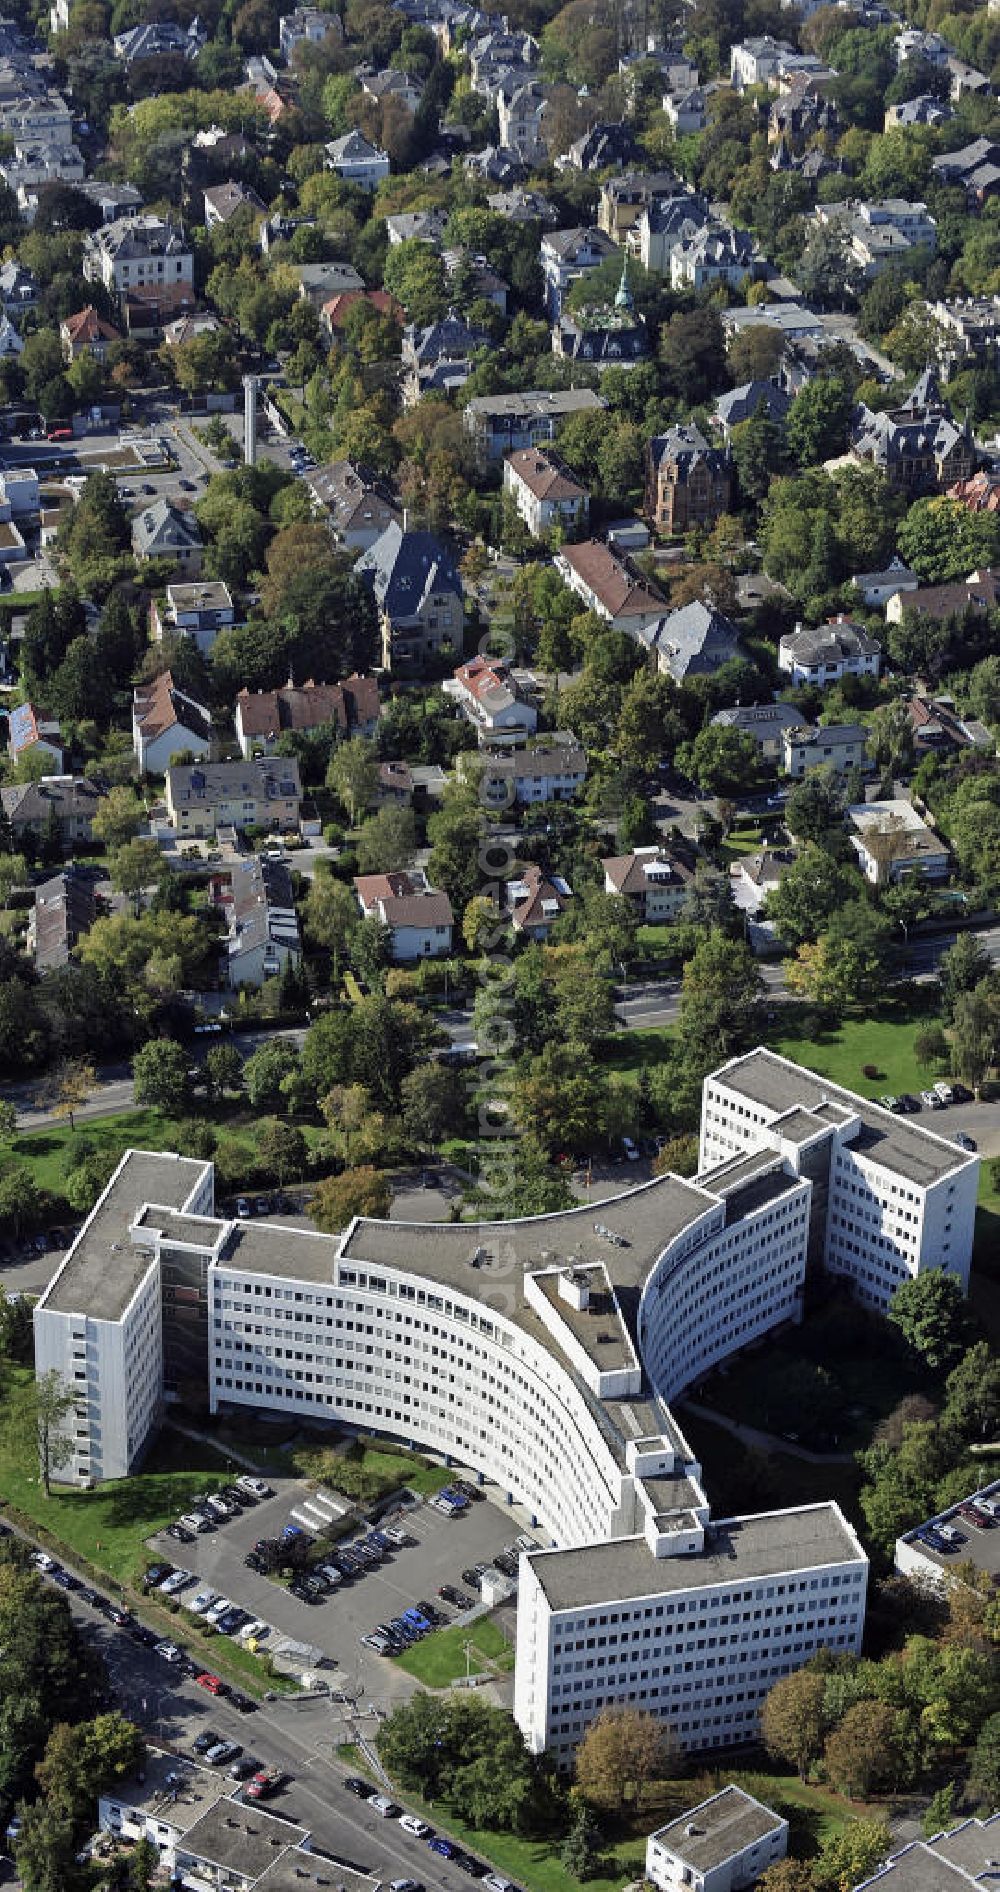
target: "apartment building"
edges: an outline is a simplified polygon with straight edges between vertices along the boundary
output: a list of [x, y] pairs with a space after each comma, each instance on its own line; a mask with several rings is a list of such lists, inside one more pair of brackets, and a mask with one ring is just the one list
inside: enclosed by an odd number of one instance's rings
[[153, 600], [150, 607], [150, 625], [153, 638], [158, 642], [162, 640], [165, 631], [182, 631], [190, 637], [204, 655], [209, 655], [219, 631], [235, 623], [235, 610], [231, 594], [224, 582], [204, 580], [199, 582], [168, 584], [165, 591], [165, 600]]
[[354, 889], [362, 917], [378, 919], [388, 930], [390, 955], [395, 963], [406, 963], [429, 957], [441, 957], [450, 954], [455, 920], [447, 893], [431, 888], [421, 869], [410, 872], [393, 872], [354, 877]]
[[285, 830], [297, 828], [302, 795], [298, 761], [294, 758], [254, 759], [250, 761], [205, 763], [167, 767], [165, 778], [165, 801], [168, 819], [179, 838], [212, 838], [218, 826], [232, 826], [239, 832], [252, 827]]
[[782, 739], [782, 764], [787, 774], [800, 779], [812, 769], [822, 767], [842, 774], [853, 767], [864, 767], [867, 761], [867, 731], [863, 726], [846, 724], [807, 726], [799, 725], [785, 728]]
[[848, 1278], [860, 1300], [884, 1313], [898, 1285], [930, 1266], [947, 1269], [968, 1287], [978, 1170], [977, 1161], [944, 1136], [900, 1118], [768, 1051], [759, 1049], [729, 1063], [704, 1081], [700, 1158], [703, 1168], [770, 1145], [788, 1152], [812, 1178], [819, 1209], [816, 1232], [817, 1254], [829, 1272]]
[[[482, 767], [480, 795], [485, 806], [499, 810], [516, 804], [521, 806], [549, 801], [568, 801], [573, 799], [585, 782], [587, 769], [586, 752], [569, 731], [554, 731], [544, 737], [531, 739], [524, 748], [506, 752], [495, 750], [480, 753], [478, 760]], [[462, 773], [464, 757], [459, 757], [457, 766]]]
[[632, 907], [640, 924], [669, 923], [679, 917], [693, 876], [693, 864], [660, 844], [639, 847], [624, 856], [602, 859], [605, 893], [621, 897]]
[[255, 754], [271, 754], [283, 732], [304, 733], [325, 728], [335, 729], [339, 738], [360, 736], [371, 739], [376, 733], [381, 707], [377, 679], [354, 674], [337, 684], [317, 684], [311, 680], [300, 686], [289, 684], [275, 690], [250, 693], [245, 687], [238, 692], [235, 714], [236, 735], [242, 755], [248, 760]]
[[778, 659], [779, 670], [790, 676], [794, 683], [810, 683], [820, 686], [839, 681], [846, 675], [877, 677], [880, 669], [881, 647], [864, 629], [841, 616], [815, 628], [798, 625], [793, 633], [784, 636], [779, 640]]
[[788, 1822], [741, 1788], [730, 1784], [651, 1834], [646, 1848], [646, 1878], [661, 1892], [742, 1892], [754, 1883], [768, 1867], [787, 1856]]
[[100, 281], [109, 292], [119, 297], [136, 296], [146, 303], [172, 302], [178, 289], [186, 290], [193, 301], [194, 254], [181, 228], [151, 212], [136, 216], [127, 216], [102, 227], [87, 238], [84, 248], [83, 275], [88, 281]]
[[513, 452], [504, 462], [503, 485], [529, 531], [536, 538], [555, 528], [571, 539], [586, 529], [589, 515], [589, 493], [554, 452], [528, 448]]
[[515, 450], [534, 447], [553, 441], [561, 423], [572, 415], [603, 409], [607, 404], [594, 390], [587, 388], [562, 390], [535, 390], [474, 398], [463, 409], [464, 427], [474, 440], [480, 466], [489, 466]]
[[529, 1746], [567, 1767], [586, 1726], [607, 1702], [626, 1702], [664, 1717], [688, 1751], [716, 1750], [753, 1737], [769, 1687], [821, 1649], [856, 1653], [863, 1629], [867, 1563], [857, 1538], [834, 1503], [714, 1520], [697, 1461], [666, 1404], [730, 1354], [798, 1316], [807, 1264], [848, 1277], [862, 1299], [883, 1309], [900, 1280], [942, 1264], [967, 1281], [979, 1164], [947, 1140], [760, 1049], [731, 1061], [705, 1081], [700, 1173], [693, 1181], [665, 1175], [600, 1205], [520, 1221], [437, 1226], [356, 1219], [340, 1238], [271, 1223], [236, 1223], [214, 1216], [212, 1165], [129, 1151], [35, 1310], [36, 1362], [80, 1385], [69, 1477], [79, 1485], [126, 1474], [142, 1455], [164, 1402], [200, 1375], [214, 1410], [243, 1408], [327, 1418], [414, 1441], [475, 1469], [534, 1512], [551, 1546], [521, 1559], [514, 1711]]
[[453, 677], [444, 681], [443, 691], [453, 699], [476, 730], [480, 744], [524, 741], [537, 730], [538, 710], [526, 697], [504, 661], [477, 656], [456, 669]]

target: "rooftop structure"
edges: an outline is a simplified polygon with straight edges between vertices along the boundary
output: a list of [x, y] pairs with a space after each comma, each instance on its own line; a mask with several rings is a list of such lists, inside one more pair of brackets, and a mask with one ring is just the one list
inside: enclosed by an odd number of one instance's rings
[[679, 1892], [686, 1886], [693, 1892], [735, 1892], [752, 1884], [768, 1866], [786, 1855], [789, 1823], [739, 1787], [730, 1784], [654, 1832], [647, 1841], [647, 1877], [663, 1892]]

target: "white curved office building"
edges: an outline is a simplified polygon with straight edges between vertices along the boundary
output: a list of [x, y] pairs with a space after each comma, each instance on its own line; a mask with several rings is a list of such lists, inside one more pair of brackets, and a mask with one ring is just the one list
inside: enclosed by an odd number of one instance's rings
[[54, 1368], [79, 1387], [71, 1476], [82, 1485], [126, 1474], [138, 1461], [167, 1401], [207, 1381], [212, 1404], [323, 1415], [448, 1455], [530, 1508], [553, 1547], [522, 1558], [514, 1710], [528, 1742], [565, 1762], [602, 1704], [625, 1700], [664, 1716], [686, 1748], [705, 1749], [752, 1737], [767, 1688], [820, 1647], [857, 1650], [863, 1628], [867, 1559], [836, 1504], [713, 1521], [695, 1460], [666, 1403], [728, 1355], [798, 1315], [807, 1266], [825, 1266], [850, 1275], [866, 1301], [884, 1307], [899, 1280], [925, 1266], [949, 1266], [967, 1281], [978, 1164], [946, 1139], [895, 1117], [761, 1050], [728, 1065], [705, 1082], [701, 1173], [693, 1182], [665, 1176], [597, 1206], [509, 1223], [428, 1225], [357, 1219], [341, 1237], [214, 1216], [212, 1165], [138, 1151], [127, 1154], [35, 1312], [36, 1370]]

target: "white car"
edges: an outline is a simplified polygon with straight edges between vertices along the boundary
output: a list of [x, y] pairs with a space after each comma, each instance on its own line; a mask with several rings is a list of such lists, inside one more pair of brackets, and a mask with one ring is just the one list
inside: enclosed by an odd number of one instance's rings
[[386, 1819], [397, 1817], [400, 1813], [400, 1808], [387, 1796], [377, 1793], [370, 1796], [367, 1803], [381, 1818]]
[[331, 1587], [337, 1587], [343, 1580], [342, 1574], [334, 1565], [323, 1563], [316, 1567], [317, 1573], [327, 1581]]
[[194, 1597], [187, 1600], [187, 1607], [195, 1614], [204, 1615], [218, 1600], [218, 1594], [210, 1589], [206, 1589], [197, 1593]]
[[202, 1534], [210, 1531], [212, 1526], [208, 1519], [201, 1515], [193, 1512], [182, 1515], [178, 1521], [182, 1527], [196, 1534]]
[[194, 1574], [183, 1569], [175, 1569], [158, 1587], [161, 1593], [167, 1595], [174, 1595], [195, 1581]]
[[271, 1631], [270, 1625], [258, 1619], [243, 1626], [237, 1633], [236, 1639], [241, 1645], [245, 1646], [252, 1642], [262, 1642], [270, 1635]]
[[261, 1500], [274, 1496], [273, 1489], [262, 1478], [248, 1474], [243, 1474], [235, 1480], [236, 1486], [246, 1491], [251, 1496]]
[[941, 1079], [934, 1084], [933, 1089], [943, 1105], [948, 1105], [954, 1102], [954, 1091], [951, 1085]]
[[213, 1624], [217, 1623], [219, 1619], [235, 1606], [229, 1599], [219, 1596], [204, 1612], [206, 1621]]
[[932, 1110], [939, 1110], [945, 1107], [942, 1099], [935, 1090], [927, 1090], [921, 1092], [921, 1102]]
[[32, 1552], [30, 1562], [40, 1571], [47, 1572], [55, 1568], [55, 1559], [42, 1549]]
[[182, 1659], [182, 1651], [173, 1643], [169, 1641], [164, 1641], [155, 1645], [155, 1653], [170, 1664], [178, 1664]]
[[511, 1881], [496, 1873], [491, 1872], [484, 1877], [483, 1884], [491, 1892], [516, 1892], [516, 1888]]
[[423, 1838], [431, 1832], [430, 1825], [419, 1817], [405, 1812], [400, 1818], [399, 1825], [401, 1829], [417, 1838]]

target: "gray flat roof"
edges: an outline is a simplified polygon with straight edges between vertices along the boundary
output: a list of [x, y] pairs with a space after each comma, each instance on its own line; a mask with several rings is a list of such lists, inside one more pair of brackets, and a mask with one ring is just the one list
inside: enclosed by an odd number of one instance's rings
[[185, 1834], [182, 1849], [238, 1875], [256, 1879], [289, 1847], [300, 1844], [309, 1837], [307, 1829], [260, 1809], [230, 1798], [221, 1800], [206, 1812]]
[[865, 1562], [861, 1547], [833, 1502], [789, 1511], [720, 1521], [706, 1528], [704, 1551], [686, 1555], [654, 1559], [644, 1538], [615, 1539], [582, 1548], [531, 1553], [530, 1562], [553, 1611], [594, 1607], [611, 1599], [646, 1598], [693, 1588], [726, 1587], [783, 1570], [806, 1570], [822, 1564]]
[[[338, 1861], [294, 1846], [275, 1859], [274, 1863], [255, 1881], [254, 1892], [322, 1892], [325, 1887], [331, 1892], [343, 1887], [348, 1876], [355, 1880], [358, 1876], [356, 1869], [347, 1869]], [[366, 1876], [360, 1882], [366, 1888], [370, 1888], [374, 1882]]]
[[150, 1254], [134, 1246], [128, 1230], [146, 1202], [155, 1202], [180, 1211], [203, 1175], [204, 1162], [169, 1154], [129, 1150], [102, 1202], [98, 1204], [42, 1298], [41, 1305], [53, 1311], [85, 1315], [96, 1320], [118, 1320], [151, 1264]]
[[693, 1512], [702, 1505], [704, 1494], [700, 1493], [693, 1480], [683, 1475], [674, 1477], [662, 1475], [658, 1476], [643, 1476], [641, 1482], [653, 1501], [657, 1517], [675, 1511]]
[[955, 1169], [966, 1167], [977, 1160], [943, 1137], [846, 1090], [835, 1083], [803, 1069], [765, 1049], [758, 1048], [714, 1073], [712, 1079], [780, 1115], [797, 1107], [812, 1111], [831, 1101], [841, 1103], [861, 1119], [862, 1132], [852, 1147], [906, 1180], [927, 1187]]
[[917, 1842], [897, 1855], [874, 1880], [866, 1883], [890, 1886], [893, 1892], [962, 1892], [969, 1887], [970, 1880], [933, 1847]]
[[730, 1785], [652, 1833], [651, 1837], [697, 1871], [708, 1872], [744, 1849], [784, 1826], [782, 1817], [736, 1786]]
[[628, 1334], [608, 1287], [606, 1278], [592, 1281], [589, 1306], [581, 1311], [560, 1295], [558, 1278], [555, 1274], [538, 1277], [535, 1283], [557, 1316], [562, 1320], [602, 1371], [611, 1371], [636, 1365], [636, 1357], [630, 1344]]
[[120, 1806], [156, 1815], [183, 1833], [197, 1822], [205, 1812], [232, 1791], [231, 1783], [211, 1770], [185, 1758], [153, 1748], [147, 1749], [141, 1772], [107, 1789], [104, 1797]]
[[236, 1221], [231, 1227], [230, 1234], [217, 1264], [221, 1269], [227, 1267], [333, 1285], [337, 1252], [337, 1239], [306, 1228], [265, 1221], [253, 1222]]

